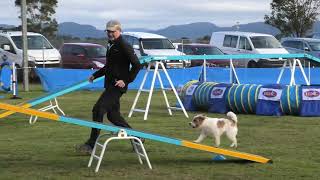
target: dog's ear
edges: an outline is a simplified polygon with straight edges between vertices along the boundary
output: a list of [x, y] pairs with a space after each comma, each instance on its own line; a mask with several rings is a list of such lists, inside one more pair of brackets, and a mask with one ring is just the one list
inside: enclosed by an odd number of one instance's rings
[[199, 114], [199, 117], [204, 120], [204, 119], [208, 117], [204, 114]]
[[200, 114], [196, 116], [196, 119], [200, 122], [204, 121], [207, 117], [205, 116], [207, 115], [202, 114]]
[[200, 118], [203, 119], [207, 117], [203, 114], [198, 114], [194, 116], [193, 119], [198, 119]]

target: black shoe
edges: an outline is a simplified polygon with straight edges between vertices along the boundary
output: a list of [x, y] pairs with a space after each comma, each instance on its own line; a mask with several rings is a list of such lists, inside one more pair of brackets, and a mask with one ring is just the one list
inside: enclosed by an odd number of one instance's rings
[[[145, 139], [143, 138], [136, 137], [140, 139], [143, 144], [145, 141]], [[138, 143], [140, 142], [135, 139], [134, 140], [134, 141], [134, 142]]]
[[76, 152], [84, 155], [91, 155], [91, 154], [93, 150], [93, 149], [90, 145], [86, 144], [79, 144], [81, 145], [76, 145], [75, 150]]

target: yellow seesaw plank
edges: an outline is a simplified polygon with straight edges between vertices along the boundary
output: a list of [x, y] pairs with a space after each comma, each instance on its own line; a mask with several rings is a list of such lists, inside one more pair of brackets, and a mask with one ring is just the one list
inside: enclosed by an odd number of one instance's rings
[[[38, 110], [30, 109], [26, 107], [11, 105], [3, 103], [0, 103], [0, 108], [11, 111], [7, 113], [12, 113], [12, 110], [14, 114], [14, 112], [18, 112], [30, 115], [41, 117], [53, 120], [59, 120], [59, 116], [55, 114], [41, 111]], [[27, 106], [27, 105], [28, 104], [24, 105]]]
[[[11, 115], [15, 113], [14, 111], [8, 111], [4, 112], [1, 114], [0, 115], [0, 119]], [[24, 108], [28, 108], [32, 106], [31, 104], [25, 104], [21, 105], [18, 105]]]
[[268, 163], [272, 162], [271, 160], [257, 155], [246, 153], [230, 150], [219, 148], [214, 147], [200, 144], [195, 143], [187, 141], [182, 141], [182, 146], [200, 150], [224, 155], [228, 156], [235, 157], [252, 161], [263, 163]]

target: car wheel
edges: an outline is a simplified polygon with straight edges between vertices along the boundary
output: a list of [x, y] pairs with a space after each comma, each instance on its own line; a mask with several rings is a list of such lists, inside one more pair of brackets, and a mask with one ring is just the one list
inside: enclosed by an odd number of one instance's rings
[[164, 67], [167, 69], [167, 63], [165, 62], [163, 62]]
[[258, 64], [254, 61], [249, 61], [247, 67], [250, 68], [258, 68]]

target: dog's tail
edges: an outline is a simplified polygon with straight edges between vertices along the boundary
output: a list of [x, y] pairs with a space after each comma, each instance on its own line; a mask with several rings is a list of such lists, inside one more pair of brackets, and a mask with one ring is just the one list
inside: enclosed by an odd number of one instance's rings
[[231, 111], [230, 110], [227, 114], [228, 119], [234, 121], [232, 122], [237, 123], [238, 122], [236, 114]]

